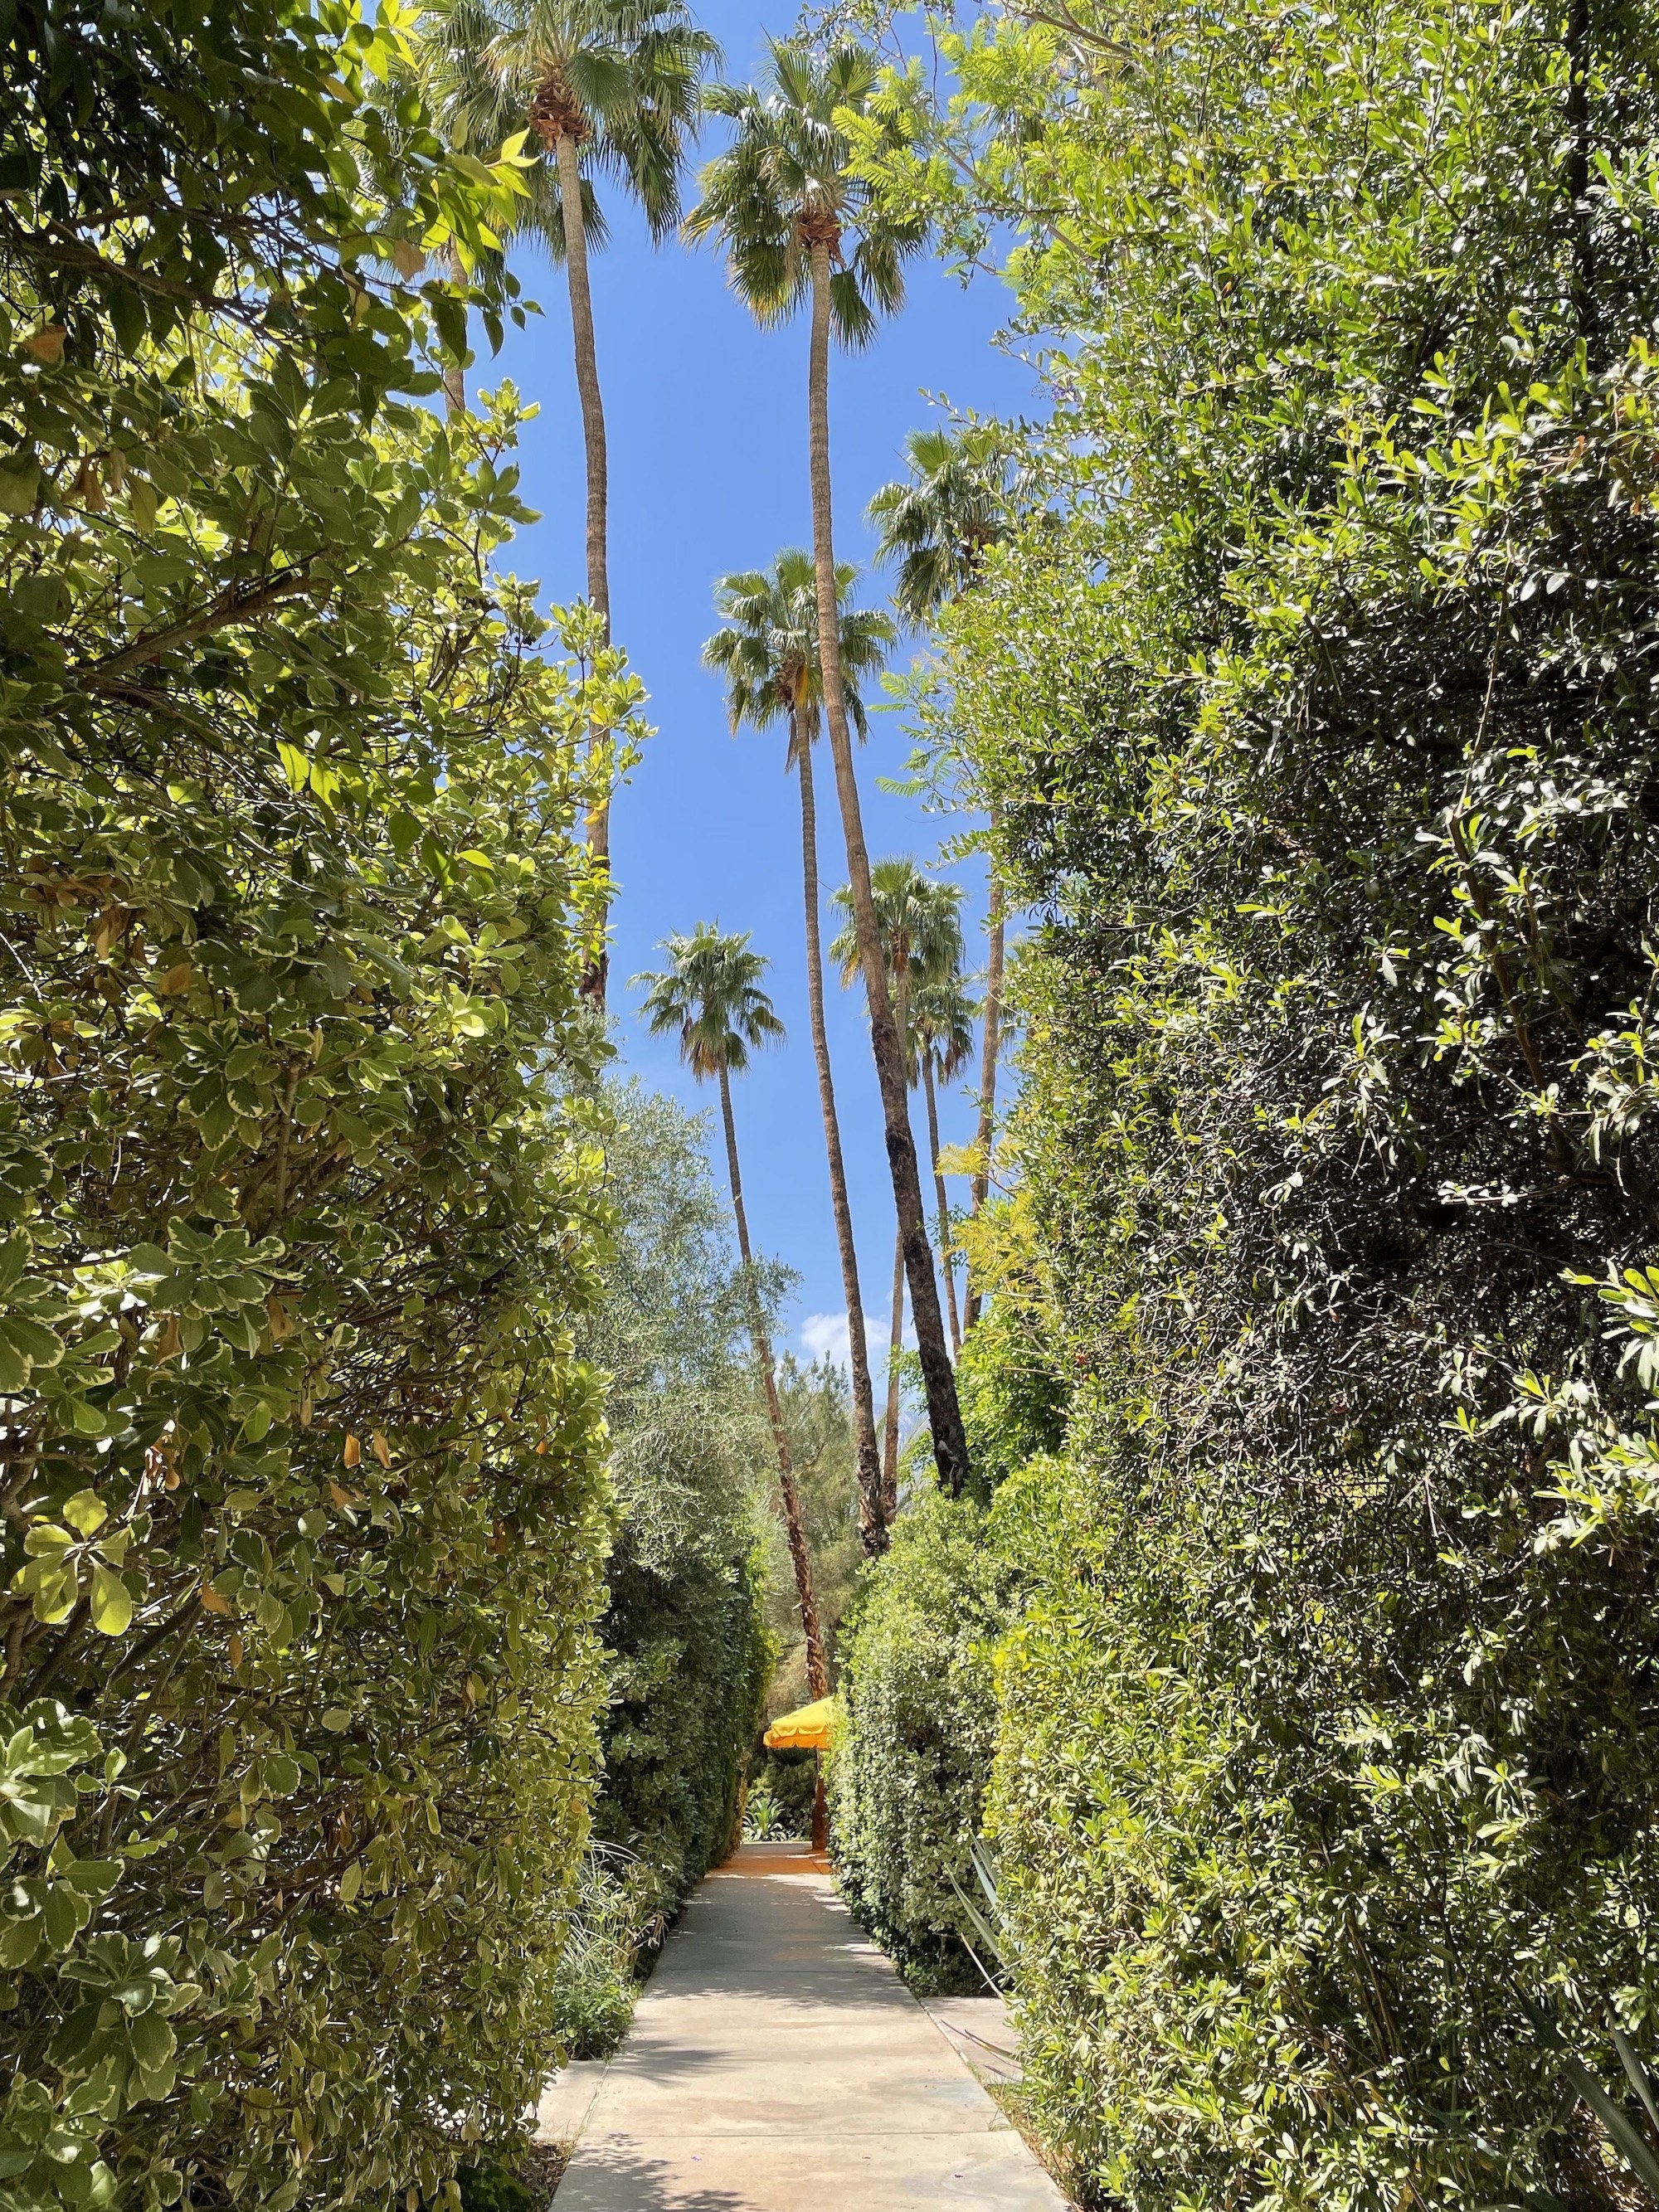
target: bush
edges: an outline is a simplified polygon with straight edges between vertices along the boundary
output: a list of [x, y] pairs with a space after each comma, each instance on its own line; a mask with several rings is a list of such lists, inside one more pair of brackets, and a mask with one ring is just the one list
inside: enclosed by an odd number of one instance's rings
[[[433, 391], [427, 301], [389, 274], [380, 222], [448, 223], [463, 249], [492, 202], [416, 134], [405, 215], [356, 198], [386, 147], [364, 95], [393, 38], [341, 8], [159, 3], [97, 19], [21, 6], [4, 18], [9, 246], [0, 283], [6, 453], [0, 459], [0, 923], [13, 992], [0, 1023], [0, 1378], [4, 1517], [0, 1522], [0, 2002], [7, 2008], [0, 2174], [13, 2212], [115, 2201], [287, 2206], [443, 2190], [463, 2148], [515, 2137], [549, 2039], [555, 1935], [584, 1841], [594, 1765], [605, 1513], [599, 1380], [573, 1350], [603, 1249], [601, 1113], [579, 1097], [602, 1047], [576, 993], [594, 898], [579, 843], [589, 725], [614, 732], [635, 692], [578, 623], [569, 661], [544, 659], [532, 595], [493, 565], [515, 520], [510, 400], [452, 427], [392, 394]], [[159, 198], [190, 207], [178, 223], [112, 214]]]
[[517, 2174], [496, 2161], [483, 2161], [461, 2166], [456, 2176], [460, 2198], [460, 2212], [542, 2212], [537, 2194]]
[[661, 1930], [707, 1869], [729, 1854], [737, 1839], [745, 1766], [772, 1662], [758, 1553], [769, 1443], [748, 1368], [748, 1308], [696, 1120], [631, 1084], [614, 1091], [609, 1159], [618, 1219], [604, 1306], [586, 1327], [584, 1346], [609, 1371], [612, 1468], [623, 1516], [611, 1563], [604, 1636], [608, 1650], [604, 1785], [595, 1813], [595, 1832], [640, 1863], [631, 1887], [636, 1952], [647, 1926]]
[[1017, 982], [1026, 1038], [1018, 1143], [1078, 1386], [1064, 1461], [1031, 1533], [1032, 1595], [1004, 1650], [1000, 1743], [988, 1811], [1018, 1954], [1030, 2096], [1099, 2197], [1148, 2212], [1197, 2207], [1615, 2206], [1634, 2201], [1537, 2015], [1616, 2082], [1615, 2026], [1655, 2048], [1659, 1917], [1655, 1228], [1656, 578], [1653, 156], [1659, 130], [1652, 10], [1249, 5], [1172, 10], [1130, 68], [1061, 30], [1012, 23], [959, 50], [993, 147], [957, 168], [1055, 215], [1017, 264], [1025, 315], [1052, 331], [1065, 371], [1056, 433], [1027, 457], [1054, 510], [970, 591], [949, 623], [950, 708], [996, 814], [1004, 881], [1046, 918]]
[[1057, 1452], [1064, 1440], [1069, 1393], [1054, 1362], [1052, 1313], [1019, 1305], [1006, 1297], [987, 1305], [964, 1340], [957, 1369], [959, 1401], [976, 1480], [992, 1491], [1036, 1456]]
[[750, 1554], [712, 1561], [690, 1553], [664, 1573], [642, 1565], [625, 1535], [613, 1564], [604, 1632], [609, 1650], [610, 1698], [604, 1725], [605, 1780], [595, 1817], [599, 1832], [640, 1853], [659, 1877], [661, 1905], [672, 1914], [708, 1869], [727, 1856], [738, 1838], [744, 1771], [771, 1662], [771, 1644], [763, 1626], [758, 1571]]
[[555, 2028], [562, 2062], [610, 2057], [623, 2039], [635, 2001], [641, 1954], [653, 1954], [663, 1931], [660, 1875], [647, 1862], [611, 1844], [599, 1844], [587, 1853], [563, 1936], [554, 1985]]
[[871, 1569], [843, 1637], [840, 1729], [829, 1770], [832, 1847], [848, 1905], [912, 1979], [929, 1986], [981, 1985], [962, 1937], [978, 1942], [951, 1883], [980, 1899], [970, 1856], [997, 1735], [994, 1645], [1012, 1616], [1016, 1576], [981, 1507], [929, 1494], [896, 1522], [889, 1552]]

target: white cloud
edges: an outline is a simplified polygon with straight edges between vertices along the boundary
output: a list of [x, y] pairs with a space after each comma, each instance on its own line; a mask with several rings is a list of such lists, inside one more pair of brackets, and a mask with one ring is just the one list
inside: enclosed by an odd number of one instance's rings
[[828, 1357], [846, 1371], [850, 1361], [850, 1334], [847, 1313], [808, 1315], [802, 1325], [800, 1334], [803, 1350], [807, 1360], [812, 1363]]
[[[801, 1324], [800, 1339], [804, 1356], [809, 1362], [828, 1358], [847, 1372], [850, 1364], [850, 1334], [847, 1313], [809, 1315]], [[887, 1329], [866, 1314], [866, 1335], [870, 1365], [878, 1382], [884, 1370], [887, 1346]]]

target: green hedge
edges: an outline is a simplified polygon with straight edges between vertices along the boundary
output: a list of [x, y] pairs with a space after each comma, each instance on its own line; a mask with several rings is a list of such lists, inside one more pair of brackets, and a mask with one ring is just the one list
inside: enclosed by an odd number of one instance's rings
[[621, 1522], [611, 1564], [603, 1636], [608, 1651], [603, 1789], [595, 1812], [596, 1834], [644, 1863], [634, 1887], [641, 1932], [676, 1913], [692, 1887], [737, 1841], [745, 1767], [775, 1654], [766, 1630], [759, 1534], [769, 1445], [747, 1357], [747, 1309], [724, 1206], [709, 1170], [702, 1123], [631, 1083], [610, 1092], [612, 1123], [606, 1148], [617, 1218], [604, 1304], [585, 1330], [584, 1346], [610, 1375], [609, 1422]]
[[[511, 403], [447, 427], [423, 407], [431, 316], [457, 329], [457, 301], [395, 278], [374, 227], [449, 221], [464, 245], [489, 198], [413, 132], [405, 216], [358, 198], [386, 144], [364, 95], [390, 48], [345, 8], [159, 3], [82, 22], [20, 6], [3, 22], [9, 244], [0, 279], [0, 918], [9, 1001], [0, 1015], [0, 2191], [9, 2212], [106, 2204], [340, 2203], [445, 2187], [466, 2143], [514, 2139], [549, 2042], [557, 1928], [583, 1845], [594, 1767], [605, 1519], [599, 1379], [573, 1346], [605, 1247], [601, 1110], [574, 1103], [602, 1048], [576, 992], [594, 899], [578, 841], [589, 725], [613, 729], [635, 695], [578, 624], [579, 660], [544, 659], [531, 594], [494, 567], [514, 520]], [[189, 222], [125, 222], [109, 211], [160, 192], [190, 205]]]
[[749, 1757], [771, 1668], [772, 1644], [764, 1627], [758, 1570], [751, 1553], [728, 1559], [685, 1559], [665, 1575], [641, 1564], [625, 1539], [610, 1570], [610, 1601], [602, 1631], [607, 1648], [610, 1698], [604, 1724], [605, 1784], [596, 1812], [597, 1832], [641, 1853], [659, 1875], [663, 1908], [674, 1911], [707, 1870], [727, 1856], [740, 1837], [742, 1796]]
[[1650, 9], [1486, 9], [1450, 0], [1309, 10], [1251, 0], [1226, 12], [1177, 7], [1125, 65], [1045, 26], [1009, 22], [963, 58], [979, 106], [955, 127], [1003, 131], [957, 168], [1055, 215], [1015, 268], [1024, 311], [1065, 362], [1057, 433], [1028, 458], [1050, 510], [949, 619], [949, 708], [995, 814], [1009, 896], [1045, 917], [1016, 979], [1026, 1087], [1016, 1136], [1076, 1395], [1063, 1462], [1029, 1534], [1030, 1595], [1001, 1655], [999, 1751], [987, 1809], [1018, 1952], [1031, 2108], [1098, 2198], [1139, 2211], [1632, 2204], [1637, 2187], [1561, 2069], [1539, 2011], [1622, 2094], [1613, 2028], [1659, 2049], [1659, 1655], [1656, 1064], [1655, 364], [1659, 54]]
[[830, 1765], [830, 1838], [844, 1895], [859, 1917], [919, 1986], [982, 1986], [961, 1939], [973, 1930], [951, 1886], [953, 1879], [977, 1904], [981, 1898], [970, 1857], [997, 1735], [993, 1646], [1010, 1619], [1016, 1577], [980, 1506], [930, 1495], [896, 1522], [889, 1552], [870, 1571], [843, 1632], [840, 1685], [841, 1732]]

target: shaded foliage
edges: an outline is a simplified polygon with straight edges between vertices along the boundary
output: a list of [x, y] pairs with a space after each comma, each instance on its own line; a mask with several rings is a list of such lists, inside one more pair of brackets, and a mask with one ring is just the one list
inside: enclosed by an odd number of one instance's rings
[[916, 79], [889, 88], [913, 153], [866, 155], [899, 205], [933, 204], [964, 246], [1012, 217], [1023, 313], [1065, 340], [1055, 428], [1029, 465], [1061, 519], [997, 551], [946, 622], [952, 711], [997, 818], [1003, 876], [1047, 924], [1019, 978], [1027, 1089], [1018, 1139], [1076, 1396], [1066, 1458], [1029, 1522], [1033, 1591], [1000, 1661], [1001, 1746], [988, 1809], [1018, 1949], [1034, 2108], [1102, 2197], [1133, 2205], [1621, 2204], [1631, 2187], [1534, 2025], [1540, 2004], [1610, 2081], [1616, 2022], [1652, 2049], [1656, 1895], [1652, 1137], [1655, 319], [1653, 19], [1621, 5], [1298, 9], [1257, 0], [1239, 9], [985, 26], [953, 45], [963, 96], [940, 116]]

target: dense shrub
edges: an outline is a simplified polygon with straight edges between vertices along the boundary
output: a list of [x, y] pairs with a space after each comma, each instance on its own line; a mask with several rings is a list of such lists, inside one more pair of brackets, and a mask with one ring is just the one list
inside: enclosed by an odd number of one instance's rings
[[993, 1492], [1034, 1457], [1058, 1450], [1064, 1440], [1069, 1393], [1056, 1362], [1050, 1313], [1000, 1297], [987, 1305], [964, 1341], [957, 1366], [958, 1395], [977, 1483]]
[[610, 1374], [609, 1419], [621, 1522], [611, 1559], [603, 1634], [608, 1652], [604, 1785], [595, 1815], [596, 1833], [641, 1861], [646, 1874], [630, 1885], [641, 1936], [673, 1913], [708, 1868], [726, 1856], [738, 1838], [744, 1771], [773, 1659], [758, 1555], [770, 1445], [747, 1353], [747, 1299], [707, 1160], [702, 1127], [669, 1101], [630, 1085], [615, 1091], [608, 1159], [618, 1217], [605, 1302], [584, 1331], [584, 1347]]
[[979, 1505], [927, 1493], [896, 1521], [889, 1552], [869, 1573], [844, 1633], [839, 1696], [842, 1728], [830, 1762], [831, 1841], [844, 1894], [861, 1921], [918, 1983], [935, 1986], [979, 1979], [959, 1939], [973, 1931], [951, 1882], [981, 1901], [970, 1856], [997, 1734], [993, 1646], [1011, 1617], [1015, 1574]]
[[1253, 0], [1241, 8], [1004, 24], [957, 51], [969, 90], [950, 167], [918, 80], [904, 94], [929, 162], [902, 173], [971, 241], [981, 216], [949, 184], [965, 175], [1025, 225], [1022, 308], [1063, 337], [1056, 434], [1029, 448], [1027, 481], [1054, 514], [966, 598], [950, 623], [951, 711], [998, 817], [1004, 875], [1046, 923], [1018, 985], [1027, 1034], [1019, 1143], [1079, 1390], [1066, 1462], [1031, 1539], [1038, 1588], [1006, 1648], [992, 1825], [1018, 1942], [1031, 2094], [1093, 2189], [1133, 2207], [1613, 2204], [1632, 2201], [1535, 2024], [1535, 2005], [1612, 2081], [1615, 2022], [1654, 2049], [1659, 1881], [1655, 1596], [1653, 904], [1659, 885], [1655, 739], [1655, 19], [1650, 9], [1437, 4], [1309, 10]]
[[690, 1554], [664, 1573], [641, 1564], [625, 1537], [612, 1564], [605, 1622], [610, 1698], [604, 1729], [606, 1782], [596, 1816], [600, 1831], [640, 1851], [659, 1874], [664, 1903], [675, 1908], [709, 1868], [727, 1856], [738, 1839], [746, 1765], [772, 1663], [773, 1647], [763, 1625], [758, 1566], [750, 1552], [714, 1560]]
[[744, 1813], [744, 1835], [757, 1840], [809, 1839], [811, 1834], [819, 1769], [818, 1755], [810, 1751], [779, 1751], [767, 1749], [751, 1761]]
[[[394, 219], [357, 196], [385, 144], [359, 95], [391, 48], [345, 8], [158, 3], [138, 10], [10, 9], [4, 17], [5, 252], [0, 258], [0, 933], [10, 987], [0, 1024], [0, 1817], [1, 2186], [8, 2206], [335, 2202], [445, 2185], [466, 2141], [514, 2136], [548, 2040], [556, 1928], [584, 1840], [593, 1766], [605, 1520], [598, 1385], [571, 1333], [599, 1287], [602, 1116], [576, 1103], [599, 1047], [576, 990], [592, 903], [574, 823], [589, 724], [611, 730], [633, 698], [617, 664], [544, 661], [531, 594], [492, 566], [515, 518], [510, 407], [448, 427], [394, 394], [428, 391], [427, 307], [453, 327], [456, 300], [374, 273]], [[442, 169], [408, 116], [413, 227], [476, 238], [489, 193]]]

